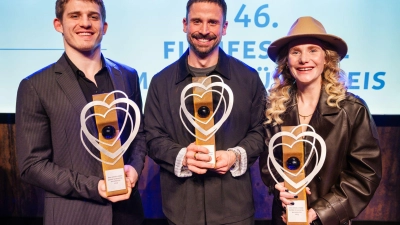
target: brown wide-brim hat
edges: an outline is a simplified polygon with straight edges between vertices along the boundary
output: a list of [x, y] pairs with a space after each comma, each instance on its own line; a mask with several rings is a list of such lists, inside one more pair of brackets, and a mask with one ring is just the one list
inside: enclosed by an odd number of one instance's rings
[[277, 57], [279, 54], [280, 50], [290, 42], [296, 39], [304, 37], [310, 37], [314, 38], [319, 39], [330, 44], [336, 51], [342, 59], [346, 56], [348, 50], [347, 45], [344, 40], [339, 37], [334, 35], [328, 34], [322, 24], [317, 20], [311, 17], [307, 16], [305, 17], [301, 17], [297, 19], [290, 29], [286, 36], [275, 41], [269, 46], [267, 53], [271, 60], [275, 62]]

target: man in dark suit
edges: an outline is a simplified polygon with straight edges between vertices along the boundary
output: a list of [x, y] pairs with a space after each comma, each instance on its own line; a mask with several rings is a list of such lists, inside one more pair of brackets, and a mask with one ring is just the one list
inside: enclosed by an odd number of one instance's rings
[[[142, 123], [135, 139], [124, 154], [125, 172], [127, 179], [128, 193], [123, 195], [108, 197], [106, 195], [101, 163], [91, 156], [85, 149], [81, 142], [80, 133], [80, 113], [84, 106], [91, 101], [93, 94], [106, 93], [116, 90], [121, 90], [142, 109], [142, 105], [137, 72], [134, 69], [105, 58], [101, 53], [101, 40], [107, 29], [108, 25], [105, 21], [105, 8], [102, 0], [56, 0], [56, 19], [54, 19], [54, 28], [63, 35], [65, 52], [58, 61], [34, 73], [21, 81], [17, 94], [16, 125], [17, 133], [16, 138], [18, 163], [22, 179], [27, 182], [42, 188], [46, 191], [45, 196], [44, 224], [142, 224], [144, 220], [143, 210], [139, 193], [136, 184], [144, 165], [146, 151]], [[95, 124], [87, 122], [92, 129], [96, 129]], [[127, 137], [123, 131], [121, 140]]]
[[[249, 169], [264, 149], [264, 133], [262, 125], [265, 93], [265, 89], [256, 70], [228, 55], [218, 47], [228, 25], [226, 18], [226, 4], [224, 0], [189, 0], [187, 4], [187, 13], [183, 21], [183, 29], [187, 36], [189, 48], [179, 60], [170, 65], [154, 76], [150, 84], [145, 107], [145, 123], [146, 139], [149, 150], [149, 156], [160, 165], [160, 173], [163, 210], [170, 224], [200, 225], [209, 224], [254, 225], [254, 211], [251, 182]], [[203, 77], [218, 74], [225, 84], [232, 90], [234, 98], [232, 110], [227, 119], [215, 134], [216, 158], [215, 166], [209, 162], [211, 158], [207, 148], [193, 143], [195, 139], [185, 128], [181, 121], [179, 113], [180, 107], [180, 96], [183, 89], [192, 82], [192, 77]], [[218, 100], [214, 97], [215, 123], [222, 120], [223, 114], [223, 106], [219, 107]], [[192, 98], [188, 98], [187, 109], [193, 109], [193, 103]], [[192, 128], [194, 134], [194, 126], [187, 125]]]

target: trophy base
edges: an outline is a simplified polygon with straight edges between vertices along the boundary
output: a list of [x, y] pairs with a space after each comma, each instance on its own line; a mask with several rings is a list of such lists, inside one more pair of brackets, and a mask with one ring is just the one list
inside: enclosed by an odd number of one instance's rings
[[287, 205], [286, 218], [287, 216], [287, 224], [299, 224], [297, 225], [303, 224], [307, 224], [307, 212], [306, 201], [302, 200], [294, 200], [294, 205]]
[[124, 194], [128, 193], [127, 187], [126, 186], [126, 182], [124, 168], [116, 168], [118, 169], [106, 170], [104, 172], [104, 177], [107, 191], [106, 192], [107, 197]]

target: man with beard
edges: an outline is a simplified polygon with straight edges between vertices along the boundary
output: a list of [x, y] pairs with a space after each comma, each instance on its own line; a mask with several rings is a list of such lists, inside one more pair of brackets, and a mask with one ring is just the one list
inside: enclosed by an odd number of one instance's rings
[[[188, 0], [186, 16], [183, 20], [183, 28], [190, 46], [180, 59], [167, 67], [153, 77], [148, 92], [145, 109], [145, 125], [146, 139], [149, 150], [149, 156], [160, 165], [161, 189], [162, 194], [163, 210], [170, 224], [189, 224], [193, 225], [216, 224], [254, 224], [254, 212], [251, 181], [249, 171], [250, 167], [264, 149], [264, 137], [262, 125], [265, 93], [265, 89], [256, 71], [242, 62], [226, 54], [219, 46], [222, 36], [226, 34], [228, 23], [226, 19], [227, 6], [224, 0]], [[207, 148], [194, 144], [195, 139], [185, 128], [181, 121], [179, 113], [180, 107], [180, 96], [183, 88], [192, 82], [192, 77], [215, 75], [222, 77], [224, 83], [232, 89], [234, 97], [233, 108], [228, 118], [222, 125], [215, 135], [216, 153], [216, 161], [215, 166], [209, 163], [210, 159]], [[223, 115], [221, 107], [216, 109], [219, 101], [214, 99], [213, 107], [217, 110], [214, 117], [216, 124]], [[193, 109], [193, 101], [186, 106]]]
[[[16, 127], [18, 131], [16, 135], [16, 146], [19, 169], [23, 180], [45, 190], [44, 224], [67, 225], [76, 224], [95, 225], [100, 224], [104, 225], [119, 224], [138, 225], [144, 223], [144, 215], [139, 192], [136, 185], [144, 164], [146, 149], [143, 128], [140, 124], [139, 132], [124, 154], [125, 170], [127, 180], [128, 194], [107, 197], [101, 163], [91, 156], [86, 150], [81, 142], [81, 133], [80, 114], [85, 105], [92, 100], [92, 95], [119, 90], [123, 91], [141, 108], [142, 104], [137, 72], [132, 68], [110, 60], [104, 57], [101, 52], [101, 41], [107, 30], [106, 14], [105, 7], [102, 0], [56, 0], [56, 17], [53, 22], [55, 30], [62, 34], [65, 51], [58, 61], [38, 71], [22, 80], [18, 89], [16, 115]], [[89, 121], [86, 127], [90, 130], [97, 130], [94, 121]], [[127, 126], [121, 133], [121, 141], [127, 139]]]

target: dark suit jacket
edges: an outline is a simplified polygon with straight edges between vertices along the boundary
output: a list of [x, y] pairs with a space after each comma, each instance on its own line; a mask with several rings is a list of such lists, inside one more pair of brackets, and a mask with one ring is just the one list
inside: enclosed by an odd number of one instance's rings
[[[318, 105], [309, 123], [324, 140], [326, 144], [326, 159], [322, 168], [309, 184], [312, 194], [308, 196], [308, 206], [315, 210], [323, 225], [346, 225], [350, 219], [355, 217], [367, 206], [379, 184], [381, 177], [381, 157], [377, 130], [374, 122], [364, 101], [351, 93], [347, 93], [346, 97], [340, 104], [340, 108], [327, 106], [326, 101], [329, 95], [323, 90]], [[297, 105], [293, 97], [282, 117], [284, 122], [281, 126], [296, 126], [300, 124]], [[260, 156], [259, 163], [262, 180], [273, 192], [275, 183], [271, 177], [267, 164], [268, 150]], [[273, 206], [273, 224], [284, 224], [280, 217], [283, 210], [279, 198], [279, 192], [275, 191], [275, 196]], [[280, 126], [268, 125], [266, 130], [267, 134], [266, 143], [268, 147], [270, 138], [280, 130]], [[306, 169], [306, 175], [311, 172], [315, 163], [315, 156]], [[309, 157], [311, 150], [310, 145], [305, 145], [305, 157]], [[282, 163], [282, 152], [274, 152], [278, 162]], [[275, 170], [274, 174], [277, 179], [281, 178]], [[312, 141], [310, 136], [307, 140]]]
[[[132, 193], [131, 199], [117, 204], [112, 204], [98, 195], [98, 181], [103, 178], [101, 163], [92, 157], [82, 145], [80, 137], [80, 114], [82, 109], [87, 103], [76, 77], [63, 55], [57, 62], [36, 72], [21, 81], [17, 96], [16, 119], [16, 135], [18, 164], [22, 179], [27, 182], [42, 188], [46, 191], [44, 217], [45, 224], [112, 224], [113, 212], [120, 205], [129, 205], [129, 210], [123, 207], [126, 212], [121, 212], [131, 224], [139, 224], [143, 219], [143, 211], [139, 194], [136, 187]], [[141, 109], [142, 105], [137, 72], [133, 69], [124, 65], [105, 59], [106, 65], [115, 89], [125, 92]], [[144, 163], [144, 158], [146, 153], [143, 127], [141, 124], [139, 132], [134, 141], [124, 155], [124, 163], [132, 165], [140, 176]], [[96, 130], [94, 121], [88, 123], [88, 129]]]

